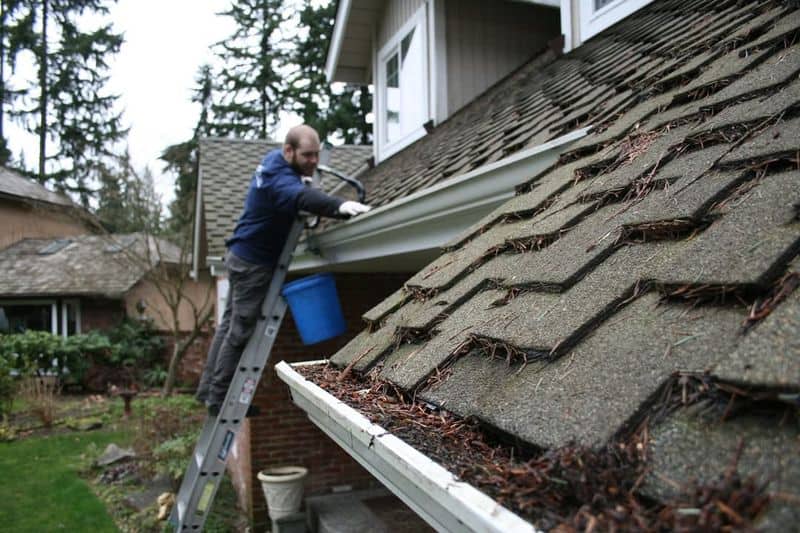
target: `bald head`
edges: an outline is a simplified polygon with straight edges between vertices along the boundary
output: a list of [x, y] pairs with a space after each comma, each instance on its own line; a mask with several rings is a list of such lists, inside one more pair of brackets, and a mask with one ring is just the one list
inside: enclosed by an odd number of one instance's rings
[[312, 143], [320, 144], [319, 136], [315, 129], [305, 124], [301, 124], [290, 129], [287, 134], [284, 141], [284, 145], [289, 145], [293, 148], [297, 149], [303, 140]]
[[312, 176], [316, 170], [319, 161], [320, 141], [318, 134], [313, 128], [305, 124], [301, 124], [290, 129], [285, 138], [283, 149], [283, 155], [285, 159], [296, 172], [302, 176]]

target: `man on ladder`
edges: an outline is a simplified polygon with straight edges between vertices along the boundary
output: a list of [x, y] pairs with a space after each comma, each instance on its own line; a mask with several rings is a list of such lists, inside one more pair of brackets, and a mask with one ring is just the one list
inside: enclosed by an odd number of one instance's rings
[[[242, 353], [254, 329], [277, 262], [294, 221], [300, 211], [331, 217], [352, 217], [371, 210], [369, 206], [328, 195], [308, 185], [317, 168], [321, 146], [317, 131], [306, 125], [299, 125], [289, 130], [282, 147], [266, 154], [251, 180], [244, 205], [244, 209], [231, 238], [226, 241], [227, 251], [224, 260], [228, 272], [229, 290], [223, 317], [215, 332], [196, 397], [208, 407], [209, 416], [214, 417], [218, 415]], [[247, 412], [247, 417], [256, 414], [251, 406]]]

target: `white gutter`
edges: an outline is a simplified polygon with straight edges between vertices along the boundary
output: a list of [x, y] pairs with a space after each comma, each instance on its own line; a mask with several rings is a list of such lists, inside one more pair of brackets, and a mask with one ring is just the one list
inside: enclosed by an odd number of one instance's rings
[[339, 0], [334, 29], [326, 60], [325, 73], [327, 83], [332, 84], [338, 62], [345, 29], [352, 5], [351, 0]]
[[374, 210], [353, 220], [312, 235], [296, 253], [290, 267], [293, 273], [364, 261], [378, 261], [383, 258], [416, 252], [439, 249], [502, 202], [513, 196], [515, 186], [532, 178], [554, 164], [567, 145], [585, 136], [590, 126], [569, 133], [551, 141], [516, 153], [508, 157], [417, 192]]
[[448, 471], [381, 427], [371, 423], [368, 419], [297, 373], [292, 367], [321, 364], [326, 361], [315, 361], [290, 365], [282, 361], [275, 367], [279, 377], [289, 385], [294, 403], [304, 410], [315, 424], [435, 529], [444, 532], [463, 531], [486, 532], [537, 532], [531, 524], [465, 482], [459, 481]]

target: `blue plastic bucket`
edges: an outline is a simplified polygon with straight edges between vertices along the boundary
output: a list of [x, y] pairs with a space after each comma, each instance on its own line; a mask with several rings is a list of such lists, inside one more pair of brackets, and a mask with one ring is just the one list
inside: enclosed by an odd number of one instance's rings
[[346, 325], [339, 301], [333, 276], [327, 273], [313, 275], [285, 284], [281, 292], [287, 300], [302, 341], [306, 345], [314, 344], [340, 335], [346, 331]]

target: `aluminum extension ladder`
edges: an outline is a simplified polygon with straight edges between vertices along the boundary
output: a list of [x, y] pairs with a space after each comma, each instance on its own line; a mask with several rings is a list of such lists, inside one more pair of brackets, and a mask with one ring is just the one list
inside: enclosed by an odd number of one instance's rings
[[262, 318], [257, 322], [254, 332], [244, 350], [222, 406], [216, 418], [207, 417], [184, 477], [169, 519], [177, 532], [188, 531], [201, 531], [210, 511], [215, 495], [225, 471], [225, 466], [236, 435], [241, 426], [263, 372], [269, 361], [274, 342], [288, 305], [281, 292], [292, 256], [304, 226], [304, 218], [298, 217], [294, 222], [277, 264], [265, 299], [262, 305]]

